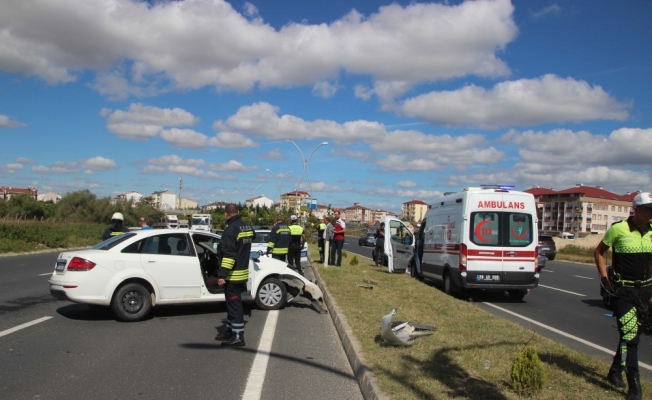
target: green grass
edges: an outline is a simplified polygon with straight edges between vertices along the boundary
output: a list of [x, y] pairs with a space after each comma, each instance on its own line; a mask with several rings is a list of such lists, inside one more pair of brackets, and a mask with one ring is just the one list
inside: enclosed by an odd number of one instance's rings
[[[365, 358], [371, 364], [383, 391], [393, 399], [442, 399], [455, 398], [478, 399], [516, 399], [521, 398], [511, 387], [510, 375], [513, 359], [528, 345], [535, 345], [548, 377], [546, 386], [531, 399], [622, 399], [625, 393], [611, 386], [603, 378], [609, 369], [606, 363], [567, 348], [518, 325], [487, 313], [470, 302], [447, 296], [439, 289], [411, 278], [405, 274], [388, 274], [386, 268], [376, 268], [367, 259], [359, 259], [359, 264], [354, 266], [344, 260], [342, 268], [325, 268], [319, 264], [314, 264], [336, 302], [346, 317], [362, 347]], [[395, 320], [414, 321], [435, 326], [438, 330], [431, 336], [418, 338], [413, 346], [397, 348], [385, 345], [380, 337], [380, 319], [394, 308], [398, 308]], [[372, 290], [354, 287], [365, 280], [377, 282]], [[652, 393], [652, 385], [644, 381], [644, 394]], [[312, 260], [317, 256], [316, 252], [311, 251]], [[612, 328], [605, 323], [605, 330]]]
[[[595, 263], [594, 254], [595, 247], [585, 247], [573, 245], [568, 245], [561, 249], [557, 251], [556, 260], [561, 260], [586, 263], [593, 264]], [[612, 259], [612, 255], [611, 251], [607, 251], [604, 256], [607, 264], [610, 264]]]

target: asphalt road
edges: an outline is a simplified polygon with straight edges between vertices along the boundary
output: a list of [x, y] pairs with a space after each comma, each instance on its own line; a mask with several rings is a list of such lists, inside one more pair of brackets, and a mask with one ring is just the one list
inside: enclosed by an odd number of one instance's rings
[[[240, 399], [252, 380], [248, 380], [268, 318], [277, 317], [273, 340], [265, 372], [260, 399], [300, 398], [305, 399], [362, 399], [360, 391], [329, 315], [320, 315], [310, 308], [297, 304], [274, 313], [246, 307], [246, 347], [234, 349], [223, 348], [214, 339], [216, 328], [226, 316], [226, 307], [221, 304], [156, 307], [151, 318], [137, 323], [117, 322], [110, 313], [92, 312], [87, 306], [54, 299], [49, 293], [48, 278], [54, 268], [57, 252], [22, 256], [0, 257], [0, 398], [5, 399], [176, 399], [183, 398], [206, 399]], [[17, 327], [31, 322], [35, 324], [13, 331]]]
[[[611, 311], [604, 306], [599, 291], [599, 282], [595, 266], [559, 261], [548, 261], [541, 273], [540, 286], [535, 289], [520, 302], [515, 302], [503, 294], [475, 291], [470, 293], [472, 299], [481, 308], [499, 317], [510, 320], [568, 347], [610, 363], [619, 340], [614, 317], [610, 317]], [[649, 366], [640, 368], [641, 374], [648, 379], [652, 379], [652, 337], [642, 336], [639, 348], [639, 361]], [[357, 254], [370, 258], [373, 247], [358, 246], [357, 238], [347, 238], [344, 247], [348, 252]]]

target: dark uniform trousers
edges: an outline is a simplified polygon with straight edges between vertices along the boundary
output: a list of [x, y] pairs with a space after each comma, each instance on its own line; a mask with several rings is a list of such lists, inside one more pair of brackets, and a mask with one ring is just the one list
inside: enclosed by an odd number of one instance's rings
[[638, 347], [640, 340], [641, 332], [638, 322], [637, 308], [645, 308], [646, 313], [652, 293], [652, 286], [640, 288], [624, 286], [617, 290], [614, 305], [614, 316], [617, 320], [617, 324], [620, 336], [620, 342], [613, 360], [613, 364], [625, 367], [627, 372], [638, 372]]
[[286, 261], [287, 255], [288, 254], [272, 254], [272, 257], [275, 259], [280, 260], [284, 262]]
[[227, 323], [226, 328], [234, 333], [244, 333], [244, 311], [241, 299], [241, 295], [244, 290], [245, 282], [234, 282], [226, 281], [225, 292], [227, 311]]
[[301, 264], [301, 252], [302, 248], [299, 244], [291, 243], [288, 250], [288, 263], [290, 267], [296, 270], [303, 275], [303, 270]]

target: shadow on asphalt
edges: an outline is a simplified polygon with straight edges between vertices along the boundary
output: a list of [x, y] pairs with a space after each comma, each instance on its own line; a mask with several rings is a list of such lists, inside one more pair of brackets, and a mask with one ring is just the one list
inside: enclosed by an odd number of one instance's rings
[[581, 300], [581, 302], [589, 306], [601, 308], [608, 311], [612, 311], [604, 305], [604, 301], [601, 299], [587, 299], [585, 300]]
[[[351, 380], [356, 380], [353, 375], [316, 362], [311, 360], [287, 355], [270, 352], [268, 357], [289, 361], [296, 363], [302, 364], [309, 367], [327, 371], [335, 375], [341, 376]], [[256, 348], [242, 347], [226, 347], [216, 342], [215, 344], [203, 343], [189, 343], [181, 344], [180, 347], [197, 350], [211, 350], [244, 352], [256, 354], [258, 352]]]
[[[222, 313], [226, 313], [226, 307], [225, 303], [209, 303], [206, 304], [167, 305], [156, 306], [145, 320], [155, 319], [166, 319], [180, 316]], [[116, 320], [115, 316], [109, 307], [96, 306], [91, 308], [89, 305], [72, 303], [57, 309], [57, 313], [66, 318], [74, 320], [97, 321]], [[245, 316], [251, 317], [251, 307], [247, 307], [245, 302]]]
[[441, 398], [440, 393], [426, 392], [421, 385], [415, 382], [414, 371], [419, 369], [420, 375], [440, 382], [448, 388], [443, 397], [452, 398], [462, 397], [474, 399], [501, 400], [508, 399], [501, 391], [501, 386], [478, 378], [471, 375], [454, 361], [456, 357], [455, 353], [467, 351], [477, 348], [483, 348], [508, 345], [524, 345], [526, 342], [499, 342], [499, 343], [460, 347], [445, 347], [435, 352], [431, 358], [425, 361], [407, 355], [402, 357], [400, 366], [393, 365], [391, 369], [381, 365], [375, 366], [376, 370], [415, 393], [419, 399], [436, 399]]
[[36, 305], [57, 302], [60, 300], [54, 298], [50, 293], [42, 295], [36, 296], [29, 296], [5, 301], [0, 304], [0, 315], [9, 312], [22, 310]]

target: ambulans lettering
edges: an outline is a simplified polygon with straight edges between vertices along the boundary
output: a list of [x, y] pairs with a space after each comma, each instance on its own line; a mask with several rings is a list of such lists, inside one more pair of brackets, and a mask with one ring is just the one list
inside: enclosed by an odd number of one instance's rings
[[512, 202], [498, 201], [482, 200], [478, 202], [478, 209], [484, 208], [515, 209], [525, 209], [525, 202]]

